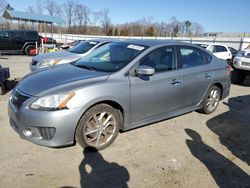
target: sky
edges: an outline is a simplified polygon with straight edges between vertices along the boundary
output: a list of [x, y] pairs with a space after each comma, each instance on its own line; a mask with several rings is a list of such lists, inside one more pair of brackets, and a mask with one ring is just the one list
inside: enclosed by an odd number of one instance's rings
[[[231, 0], [126, 0], [122, 1], [116, 0], [83, 0], [82, 2], [93, 11], [99, 11], [109, 7], [110, 12], [109, 15], [113, 24], [120, 24], [145, 18], [153, 17], [153, 21], [163, 21], [168, 22], [174, 15], [180, 21], [189, 20], [192, 22], [196, 22], [202, 25], [206, 32], [250, 32], [250, 0], [239, 0], [235, 1]], [[6, 0], [15, 10], [26, 11], [29, 6], [35, 6], [37, 0]], [[68, 0], [56, 0], [58, 4], [62, 4]], [[82, 0], [78, 0], [79, 3]]]

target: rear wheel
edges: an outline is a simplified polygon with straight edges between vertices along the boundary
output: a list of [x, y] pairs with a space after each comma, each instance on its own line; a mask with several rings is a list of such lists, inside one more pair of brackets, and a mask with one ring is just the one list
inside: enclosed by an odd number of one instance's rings
[[36, 50], [35, 46], [31, 45], [28, 45], [25, 49], [25, 54], [29, 56], [33, 56], [36, 55], [35, 50]]
[[232, 60], [230, 59], [228, 59], [226, 60], [228, 65], [231, 65], [232, 64]]
[[209, 90], [206, 96], [202, 109], [200, 111], [205, 114], [210, 114], [214, 112], [217, 108], [221, 97], [221, 90], [216, 86], [212, 86]]
[[88, 147], [100, 150], [105, 148], [112, 144], [116, 137], [117, 137], [120, 127], [121, 122], [118, 110], [117, 110], [110, 106], [106, 104], [99, 104], [95, 106], [94, 106], [87, 111], [82, 117], [79, 122], [76, 131], [76, 140], [83, 148]]
[[245, 80], [246, 74], [244, 71], [237, 69], [233, 68], [235, 69], [232, 71], [231, 80], [233, 84], [240, 84]]

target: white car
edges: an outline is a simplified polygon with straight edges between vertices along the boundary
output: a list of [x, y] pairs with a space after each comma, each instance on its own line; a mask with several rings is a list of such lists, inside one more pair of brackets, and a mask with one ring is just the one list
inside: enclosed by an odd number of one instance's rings
[[214, 44], [210, 44], [205, 48], [212, 53], [217, 57], [220, 59], [226, 60], [229, 64], [231, 63], [232, 59], [232, 54], [229, 48], [225, 45], [213, 43]]

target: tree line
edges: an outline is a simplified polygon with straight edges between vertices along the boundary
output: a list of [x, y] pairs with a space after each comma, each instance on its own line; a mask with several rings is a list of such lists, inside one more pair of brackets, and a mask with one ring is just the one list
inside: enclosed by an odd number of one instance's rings
[[[63, 18], [66, 22], [65, 26], [61, 26], [53, 25], [53, 31], [56, 32], [67, 33], [71, 34], [94, 35], [122, 36], [146, 36], [155, 37], [153, 36], [162, 37], [177, 37], [182, 36], [191, 37], [200, 36], [204, 31], [203, 27], [198, 23], [193, 22], [189, 20], [179, 21], [176, 17], [172, 17], [169, 21], [154, 21], [153, 17], [143, 18], [138, 20], [120, 24], [112, 24], [112, 21], [110, 17], [110, 10], [107, 8], [97, 11], [93, 11], [81, 1], [69, 0], [62, 4], [55, 0], [37, 0], [35, 6], [28, 6], [26, 11], [31, 13], [42, 14], [47, 14], [51, 16], [57, 16]], [[48, 32], [49, 26], [41, 26], [40, 23], [38, 28], [37, 28], [40, 32], [44, 32], [44, 27]], [[26, 29], [31, 25], [27, 23], [19, 23], [19, 27]], [[7, 3], [6, 0], [0, 0], [0, 6]], [[8, 24], [5, 25], [8, 27]]]

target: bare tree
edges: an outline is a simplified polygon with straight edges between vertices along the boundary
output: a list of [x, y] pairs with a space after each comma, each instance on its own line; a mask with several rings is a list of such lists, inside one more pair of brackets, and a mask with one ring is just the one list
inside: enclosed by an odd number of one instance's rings
[[37, 0], [36, 3], [36, 10], [38, 14], [43, 14], [44, 9], [43, 8], [43, 3], [46, 3], [42, 0]]
[[200, 24], [196, 23], [192, 23], [192, 25], [190, 29], [190, 33], [191, 32], [193, 36], [198, 37], [196, 36], [201, 36], [204, 31], [203, 25], [202, 27]]
[[104, 33], [104, 34], [108, 35], [111, 27], [112, 27], [111, 22], [111, 20], [109, 16], [109, 9], [104, 9], [103, 12], [103, 17], [101, 21]]
[[66, 17], [68, 27], [68, 31], [71, 32], [71, 28], [73, 20], [73, 16], [74, 10], [75, 5], [73, 0], [66, 0], [68, 1], [64, 4]]
[[28, 6], [28, 8], [27, 12], [34, 13], [35, 11], [33, 6]]
[[59, 14], [60, 13], [59, 9], [60, 11], [60, 8], [55, 0], [47, 0], [45, 4], [44, 2], [44, 7], [48, 12], [50, 16], [55, 16]]
[[75, 7], [75, 14], [74, 18], [76, 23], [80, 28], [81, 30], [83, 27], [83, 33], [86, 33], [87, 31], [87, 26], [90, 21], [90, 12], [91, 12], [89, 8], [88, 7], [83, 5], [84, 4], [76, 4]]

